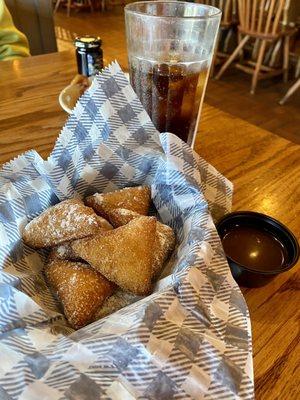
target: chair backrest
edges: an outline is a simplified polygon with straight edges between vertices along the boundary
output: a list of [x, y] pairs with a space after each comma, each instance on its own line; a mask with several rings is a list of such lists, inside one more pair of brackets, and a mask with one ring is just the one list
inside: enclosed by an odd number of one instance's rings
[[222, 12], [222, 22], [226, 24], [230, 24], [234, 20], [234, 16], [236, 9], [236, 0], [196, 0], [197, 3], [200, 3], [213, 6], [219, 8]]
[[278, 30], [280, 22], [282, 21], [284, 13], [286, 12], [289, 6], [290, 0], [238, 0], [238, 5], [240, 26], [240, 30], [261, 35], [275, 35]]
[[54, 29], [52, 5], [52, 0], [4, 0], [12, 15], [16, 27], [27, 36], [29, 43], [31, 55], [35, 55], [49, 53], [57, 51], [56, 39]]

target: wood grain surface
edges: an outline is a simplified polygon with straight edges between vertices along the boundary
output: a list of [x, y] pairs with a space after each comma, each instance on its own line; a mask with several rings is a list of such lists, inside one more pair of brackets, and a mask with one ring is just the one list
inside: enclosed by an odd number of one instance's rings
[[[254, 210], [266, 213], [278, 219], [288, 226], [299, 239], [300, 235], [300, 146], [272, 134], [231, 115], [205, 104], [203, 111], [195, 148], [197, 152], [231, 180], [234, 184], [233, 210]], [[59, 92], [70, 82], [76, 72], [74, 53], [63, 52], [54, 54], [34, 57], [0, 64], [0, 164], [33, 147], [44, 157], [49, 154], [56, 138], [67, 117], [60, 107], [58, 101]], [[299, 264], [291, 270], [280, 275], [264, 287], [255, 289], [242, 289], [249, 307], [252, 322], [256, 399], [271, 400], [275, 399], [286, 400], [299, 398], [299, 374], [300, 334], [299, 327], [300, 277]]]

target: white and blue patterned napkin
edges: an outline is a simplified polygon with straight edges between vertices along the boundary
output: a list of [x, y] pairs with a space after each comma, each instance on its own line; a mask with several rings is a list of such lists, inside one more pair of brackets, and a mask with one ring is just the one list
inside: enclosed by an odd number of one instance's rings
[[[218, 218], [230, 210], [232, 189], [230, 182], [196, 154], [184, 143], [172, 134], [158, 134], [117, 63], [113, 63], [95, 79], [93, 86], [82, 96], [62, 131], [49, 158], [46, 162], [33, 150], [4, 165], [0, 175], [0, 399], [41, 400], [158, 399], [253, 399], [253, 374], [250, 320], [246, 304], [237, 285], [233, 280], [211, 216]], [[154, 293], [76, 332], [69, 328], [44, 279], [42, 270], [47, 255], [45, 251], [34, 251], [22, 243], [21, 233], [25, 224], [53, 204], [74, 196], [83, 197], [97, 191], [103, 192], [140, 184], [151, 185], [153, 202], [161, 220], [175, 228], [178, 247], [173, 259], [171, 273], [157, 283]]]

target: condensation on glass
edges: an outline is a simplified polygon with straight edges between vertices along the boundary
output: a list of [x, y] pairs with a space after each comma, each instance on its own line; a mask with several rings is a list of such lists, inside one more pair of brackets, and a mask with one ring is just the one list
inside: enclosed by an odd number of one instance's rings
[[220, 21], [221, 12], [217, 8], [199, 4], [171, 1], [162, 2], [158, 1], [131, 3], [125, 7], [126, 31], [131, 83], [134, 89], [157, 129], [161, 132], [170, 132], [175, 134], [192, 146], [193, 146], [209, 72], [216, 36]]

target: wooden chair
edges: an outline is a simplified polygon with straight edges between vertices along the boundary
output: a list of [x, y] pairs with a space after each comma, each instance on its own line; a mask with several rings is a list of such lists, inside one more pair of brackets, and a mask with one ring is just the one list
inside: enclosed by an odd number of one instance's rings
[[[258, 80], [272, 77], [283, 73], [283, 78], [286, 83], [288, 78], [289, 58], [289, 41], [290, 37], [296, 30], [281, 26], [280, 23], [284, 13], [289, 5], [289, 0], [238, 0], [239, 19], [240, 23], [238, 28], [239, 30], [240, 40], [238, 45], [232, 54], [222, 67], [216, 76], [216, 79], [219, 79], [230, 65], [240, 53], [250, 39], [254, 39], [258, 45], [257, 48], [257, 58], [255, 62], [251, 60], [244, 63], [238, 62], [235, 66], [239, 69], [252, 75], [251, 94], [254, 94]], [[273, 43], [280, 39], [284, 40], [283, 57], [283, 64], [282, 68], [274, 68], [263, 65], [264, 57], [269, 43]]]
[[220, 39], [223, 31], [228, 31], [225, 41], [224, 48], [228, 47], [228, 42], [230, 39], [232, 32], [231, 28], [236, 24], [235, 14], [236, 6], [236, 0], [196, 0], [196, 3], [199, 3], [213, 6], [219, 8], [222, 12], [222, 16], [219, 30], [216, 42], [214, 55], [212, 61], [211, 66], [210, 75], [213, 76], [215, 67], [217, 60], [224, 59], [228, 58], [228, 54], [220, 50]]
[[6, 4], [12, 15], [16, 27], [24, 33], [28, 39], [31, 55], [36, 55], [55, 52], [57, 51], [56, 36], [55, 38], [52, 4], [52, 0], [5, 0]]
[[[67, 16], [70, 16], [70, 12], [72, 7], [72, 0], [67, 0]], [[55, 13], [56, 13], [59, 7], [64, 1], [65, 0], [57, 0], [55, 5], [54, 12]], [[93, 12], [93, 5], [92, 0], [86, 0], [87, 4], [89, 7], [91, 12]]]

